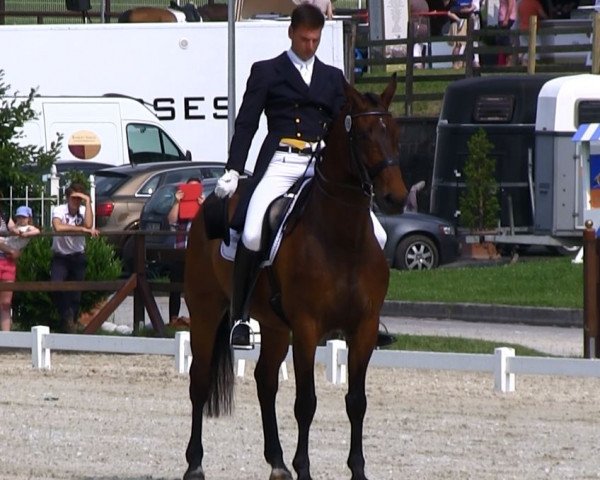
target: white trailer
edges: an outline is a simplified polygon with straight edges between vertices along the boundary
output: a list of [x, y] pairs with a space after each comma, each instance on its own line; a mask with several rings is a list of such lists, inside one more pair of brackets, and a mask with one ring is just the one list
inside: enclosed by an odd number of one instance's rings
[[[98, 96], [108, 93], [116, 93], [142, 99], [147, 102], [184, 150], [191, 150], [193, 160], [225, 161], [227, 154], [227, 95], [228, 87], [227, 64], [228, 29], [226, 21], [200, 23], [47, 25], [7, 26], [0, 28], [0, 67], [5, 73], [5, 80], [11, 87], [11, 92], [28, 93], [31, 87], [39, 87], [39, 94], [45, 96]], [[276, 56], [289, 47], [288, 21], [267, 20], [236, 22], [236, 105], [239, 109], [252, 62]], [[343, 69], [344, 59], [342, 22], [326, 22], [317, 56], [323, 61]], [[249, 156], [248, 168], [252, 169], [262, 137], [266, 132], [266, 123], [263, 119]]]

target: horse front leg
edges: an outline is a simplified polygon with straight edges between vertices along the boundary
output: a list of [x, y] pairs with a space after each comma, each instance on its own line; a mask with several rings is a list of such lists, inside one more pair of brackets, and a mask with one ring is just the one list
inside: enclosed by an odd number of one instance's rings
[[292, 480], [292, 476], [283, 459], [283, 452], [280, 441], [276, 413], [276, 397], [278, 390], [278, 381], [279, 369], [287, 354], [289, 346], [289, 331], [280, 332], [261, 327], [261, 352], [254, 372], [257, 388], [257, 393], [260, 405], [263, 426], [264, 444], [264, 457], [271, 466], [270, 480]]
[[[295, 332], [293, 346], [294, 367], [296, 383], [296, 397], [294, 407], [295, 416], [298, 426], [298, 436], [297, 449], [293, 461], [293, 465], [298, 475], [298, 480], [311, 480], [309, 455], [308, 454], [309, 432], [317, 406], [317, 400], [315, 392], [314, 373], [314, 365], [317, 340], [310, 335], [303, 336]], [[311, 324], [305, 320], [306, 324]]]
[[347, 464], [352, 473], [351, 480], [367, 480], [364, 470], [365, 466], [363, 451], [363, 424], [367, 406], [365, 390], [367, 367], [377, 340], [377, 327], [378, 321], [374, 321], [374, 328], [369, 328], [368, 332], [362, 331], [358, 334], [354, 334], [348, 341], [349, 346], [348, 359], [348, 392], [345, 398], [346, 410], [351, 426], [351, 437], [350, 450]]

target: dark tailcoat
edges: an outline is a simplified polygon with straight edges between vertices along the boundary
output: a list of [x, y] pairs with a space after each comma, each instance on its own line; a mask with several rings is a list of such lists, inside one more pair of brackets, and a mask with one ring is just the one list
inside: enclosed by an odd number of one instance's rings
[[345, 81], [341, 70], [323, 63], [315, 58], [310, 87], [306, 85], [298, 70], [285, 52], [274, 58], [253, 64], [242, 103], [235, 122], [235, 131], [231, 142], [227, 168], [243, 173], [251, 143], [258, 127], [260, 116], [264, 110], [267, 118], [268, 133], [262, 145], [255, 165], [253, 179], [257, 182], [262, 178], [275, 152], [281, 138], [295, 138], [310, 141], [317, 141], [323, 138], [331, 122], [338, 113], [345, 102], [344, 89]]

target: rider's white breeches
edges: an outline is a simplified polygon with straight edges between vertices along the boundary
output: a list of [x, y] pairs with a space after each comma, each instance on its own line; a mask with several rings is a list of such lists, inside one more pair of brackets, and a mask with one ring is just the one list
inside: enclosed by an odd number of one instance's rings
[[[271, 161], [263, 177], [254, 191], [248, 207], [242, 238], [243, 244], [251, 251], [260, 251], [263, 220], [267, 209], [273, 200], [286, 192], [300, 176], [312, 177], [314, 173], [314, 162], [307, 168], [311, 156], [282, 152], [276, 152]], [[382, 226], [372, 211], [371, 216], [374, 228], [374, 232], [381, 247], [385, 245], [387, 236]]]

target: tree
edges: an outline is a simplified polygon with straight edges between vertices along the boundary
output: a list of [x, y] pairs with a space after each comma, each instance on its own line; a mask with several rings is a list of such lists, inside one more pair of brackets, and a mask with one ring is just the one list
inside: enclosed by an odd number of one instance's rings
[[497, 227], [500, 208], [497, 196], [498, 185], [495, 179], [496, 160], [490, 156], [493, 146], [483, 129], [479, 129], [468, 141], [468, 156], [464, 169], [466, 189], [461, 195], [459, 201], [459, 206], [461, 214], [461, 224], [472, 230], [485, 230]]
[[0, 193], [7, 195], [11, 186], [17, 195], [23, 194], [26, 186], [30, 187], [30, 195], [39, 195], [44, 189], [42, 175], [50, 172], [50, 168], [57, 159], [60, 148], [61, 137], [51, 144], [51, 148], [47, 152], [43, 146], [26, 145], [18, 141], [24, 138], [23, 127], [27, 122], [36, 118], [36, 113], [32, 108], [32, 102], [37, 93], [37, 89], [32, 89], [24, 100], [16, 99], [16, 94], [9, 96], [10, 85], [4, 83], [4, 71], [0, 69]]

